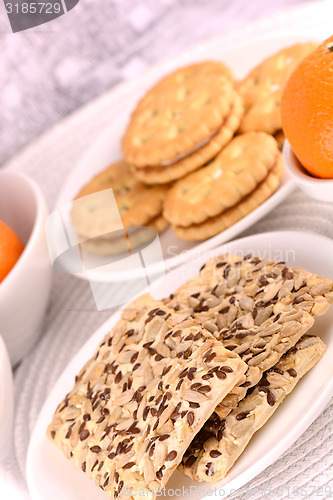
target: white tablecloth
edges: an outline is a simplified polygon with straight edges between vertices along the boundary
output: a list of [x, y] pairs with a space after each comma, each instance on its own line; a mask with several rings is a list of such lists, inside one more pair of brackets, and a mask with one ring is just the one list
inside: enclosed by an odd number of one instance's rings
[[[59, 38], [57, 42], [64, 52], [67, 64], [55, 56], [55, 50], [52, 46], [46, 50], [45, 61], [52, 60], [58, 65], [52, 68], [52, 83], [39, 94], [22, 91], [21, 95], [28, 98], [28, 109], [21, 108], [25, 122], [21, 119], [17, 125], [13, 119], [17, 103], [12, 95], [8, 104], [2, 92], [0, 99], [5, 102], [6, 126], [0, 129], [0, 143], [7, 148], [1, 151], [3, 159], [43, 129], [46, 121], [48, 125], [66, 112], [122, 78], [134, 75], [153, 62], [178, 51], [196, 41], [237, 26], [244, 25], [237, 31], [233, 30], [227, 35], [230, 43], [237, 38], [290, 25], [298, 29], [312, 31], [320, 26], [323, 38], [331, 34], [333, 10], [331, 1], [305, 3], [297, 8], [288, 8], [265, 19], [245, 26], [244, 22], [294, 2], [242, 1], [174, 2], [170, 0], [138, 2], [136, 8], [130, 9], [131, 1], [112, 2], [124, 27], [123, 32], [108, 30], [108, 36], [114, 39], [115, 51], [103, 59], [85, 40], [81, 39], [83, 53], [89, 49], [88, 66], [83, 65], [83, 55], [77, 52], [69, 63], [71, 51], [65, 53], [66, 42]], [[97, 312], [87, 283], [63, 274], [55, 274], [52, 294], [43, 327], [43, 337], [15, 372], [15, 419], [12, 449], [7, 461], [0, 468], [0, 497], [8, 499], [30, 498], [25, 481], [25, 464], [29, 438], [39, 411], [47, 395], [63, 369], [84, 342], [109, 315], [111, 311]], [[231, 498], [276, 498], [301, 497], [311, 499], [326, 495], [312, 488], [330, 486], [333, 492], [333, 460], [332, 403], [286, 454], [248, 485], [253, 492], [236, 492]], [[76, 163], [84, 150], [100, 133], [108, 122], [108, 94], [104, 94], [84, 111], [74, 114], [58, 125], [51, 135], [47, 134], [6, 165], [10, 168], [28, 173], [38, 181], [51, 207], [68, 172]], [[246, 234], [283, 229], [307, 230], [333, 237], [333, 205], [313, 201], [297, 191], [277, 209], [248, 230]], [[91, 14], [95, 10], [82, 1], [80, 16]], [[34, 42], [34, 50], [44, 50], [40, 44], [41, 36], [30, 34]], [[36, 108], [36, 121], [28, 122], [31, 102]], [[101, 36], [93, 21], [90, 28], [98, 44]], [[10, 79], [10, 68], [7, 73], [0, 72], [0, 79]], [[80, 77], [82, 85], [74, 85], [72, 80]], [[47, 110], [45, 120], [41, 120], [41, 110]], [[74, 34], [70, 33], [68, 40], [74, 45]], [[15, 69], [17, 75], [24, 74], [24, 69]], [[29, 34], [19, 34], [25, 40], [29, 40]], [[64, 27], [69, 22], [69, 18], [63, 18]], [[5, 46], [11, 51], [9, 37]], [[293, 487], [303, 487], [302, 494]], [[51, 37], [60, 31], [58, 25]], [[103, 3], [107, 12], [112, 8]], [[101, 8], [101, 2], [93, 1]], [[23, 39], [13, 43], [21, 44]], [[123, 37], [121, 44], [118, 35]]]

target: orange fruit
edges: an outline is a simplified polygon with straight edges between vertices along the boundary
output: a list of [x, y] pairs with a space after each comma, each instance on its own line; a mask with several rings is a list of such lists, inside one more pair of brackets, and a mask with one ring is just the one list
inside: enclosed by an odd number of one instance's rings
[[281, 105], [281, 115], [284, 134], [288, 139], [294, 152], [304, 167], [313, 175], [322, 178], [333, 178], [333, 35], [301, 61], [289, 78], [283, 90]]
[[24, 247], [21, 241], [14, 231], [10, 227], [0, 220], [0, 283], [7, 275], [14, 266], [23, 251]]

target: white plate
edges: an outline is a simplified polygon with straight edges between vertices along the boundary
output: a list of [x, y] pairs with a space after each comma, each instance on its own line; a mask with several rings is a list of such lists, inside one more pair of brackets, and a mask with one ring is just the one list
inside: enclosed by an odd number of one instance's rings
[[[309, 33], [296, 33], [285, 31], [240, 40], [238, 44], [227, 46], [223, 43], [223, 38], [212, 40], [199, 45], [176, 57], [155, 67], [141, 77], [121, 85], [114, 90], [114, 97], [118, 100], [114, 115], [110, 117], [110, 126], [90, 148], [84, 152], [81, 160], [68, 177], [60, 193], [56, 203], [56, 207], [62, 207], [70, 202], [77, 194], [81, 187], [95, 175], [114, 161], [120, 158], [120, 143], [131, 112], [142, 95], [155, 82], [172, 69], [191, 62], [207, 59], [214, 59], [226, 62], [233, 70], [236, 78], [243, 78], [247, 72], [267, 56], [286, 46], [303, 41], [309, 41]], [[288, 173], [285, 173], [279, 189], [265, 202], [250, 214], [223, 232], [203, 242], [186, 242], [177, 238], [170, 228], [161, 235], [160, 239], [164, 261], [160, 260], [156, 263], [147, 265], [150, 275], [158, 273], [165, 268], [167, 270], [177, 266], [199, 254], [230, 240], [263, 217], [285, 199], [294, 189], [295, 185]], [[104, 266], [108, 259], [85, 255], [85, 266], [90, 269], [89, 279], [96, 281], [114, 281], [121, 280], [128, 275], [135, 276], [135, 268], [126, 270], [126, 266], [118, 268], [112, 265], [112, 271], [106, 271]], [[69, 254], [61, 260], [62, 269], [66, 272], [71, 272], [76, 268], [75, 254]], [[66, 207], [63, 212], [64, 224], [70, 228], [70, 208]], [[52, 239], [56, 247], [59, 235], [55, 229]], [[87, 278], [85, 274], [80, 273], [78, 277]], [[141, 274], [141, 266], [137, 273]]]
[[[327, 346], [327, 351], [315, 368], [305, 376], [265, 426], [253, 438], [245, 451], [223, 481], [215, 485], [218, 491], [217, 498], [225, 498], [230, 491], [241, 487], [279, 458], [323, 411], [333, 394], [333, 307], [326, 315], [317, 319], [310, 333], [319, 335]], [[99, 500], [105, 500], [105, 494], [49, 441], [45, 435], [46, 429], [58, 404], [72, 387], [75, 376], [94, 351], [96, 346], [119, 318], [119, 312], [112, 316], [91, 338], [81, 349], [63, 373], [50, 394], [42, 409], [35, 426], [29, 446], [27, 461], [27, 481], [33, 500]], [[226, 251], [232, 251], [242, 255], [252, 252], [263, 258], [272, 257], [279, 261], [284, 259], [290, 265], [296, 265], [333, 279], [333, 241], [327, 238], [309, 233], [276, 232], [256, 235], [234, 241], [216, 249], [168, 273], [163, 283], [151, 292], [157, 300], [171, 293], [189, 278], [197, 273], [202, 264], [209, 256]], [[167, 485], [168, 489], [198, 487], [199, 483], [195, 483], [176, 471]], [[208, 500], [211, 485], [200, 483], [201, 491], [191, 492], [191, 498]]]

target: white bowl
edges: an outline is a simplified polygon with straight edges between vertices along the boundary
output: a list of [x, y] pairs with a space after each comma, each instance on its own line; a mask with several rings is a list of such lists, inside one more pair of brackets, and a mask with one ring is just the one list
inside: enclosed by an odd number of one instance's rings
[[333, 179], [321, 179], [311, 176], [311, 174], [306, 171], [295, 155], [288, 140], [286, 138], [283, 148], [283, 155], [285, 166], [290, 175], [301, 190], [313, 198], [317, 200], [333, 203]]
[[51, 284], [52, 269], [46, 242], [45, 227], [45, 220], [47, 216], [47, 210], [43, 195], [36, 183], [25, 175], [7, 170], [0, 171], [0, 218], [18, 234], [25, 246], [23, 253], [13, 268], [0, 284], [0, 332], [7, 347], [12, 366], [18, 363], [32, 346], [40, 334], [41, 321], [45, 312]]
[[13, 383], [11, 367], [6, 347], [0, 335], [0, 462], [5, 458], [9, 449], [12, 428], [13, 412]]

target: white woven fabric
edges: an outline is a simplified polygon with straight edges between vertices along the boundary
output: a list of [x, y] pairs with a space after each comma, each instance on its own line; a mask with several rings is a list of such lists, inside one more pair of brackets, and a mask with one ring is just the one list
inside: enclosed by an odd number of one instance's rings
[[[66, 275], [55, 274], [51, 298], [43, 326], [44, 335], [15, 373], [15, 425], [12, 453], [0, 471], [0, 477], [14, 486], [18, 498], [30, 499], [24, 479], [27, 447], [34, 424], [43, 402], [62, 371], [79, 348], [109, 315], [111, 311], [97, 312], [87, 283]], [[330, 487], [333, 496], [333, 401], [325, 411], [301, 437], [290, 450], [243, 489], [233, 494], [229, 498], [272, 499], [294, 497], [311, 499], [331, 496], [325, 493], [325, 487]], [[9, 168], [25, 172], [35, 178], [42, 188], [51, 207], [67, 174], [76, 163], [84, 150], [100, 133], [109, 121], [112, 101], [108, 92], [84, 109], [71, 116], [8, 164]], [[297, 190], [279, 207], [254, 226], [248, 229], [247, 234], [283, 229], [303, 230], [322, 234], [333, 238], [333, 205], [312, 200]], [[272, 30], [290, 23], [297, 29], [308, 29], [310, 34], [314, 27], [322, 26], [323, 37], [331, 33], [332, 1], [307, 4], [297, 9], [290, 10], [227, 35], [227, 41], [231, 43], [239, 37]], [[198, 15], [196, 22], [200, 22], [200, 34], [208, 36], [210, 32], [210, 19]], [[188, 28], [187, 39], [172, 40], [177, 49], [191, 42], [191, 32]], [[260, 2], [247, 2], [253, 4], [253, 12], [248, 9], [249, 17], [260, 11]], [[156, 59], [163, 53], [163, 41], [160, 46]], [[186, 22], [179, 17], [176, 21], [186, 26]], [[223, 26], [223, 13], [219, 11], [221, 26]], [[218, 23], [215, 17], [214, 26]]]

